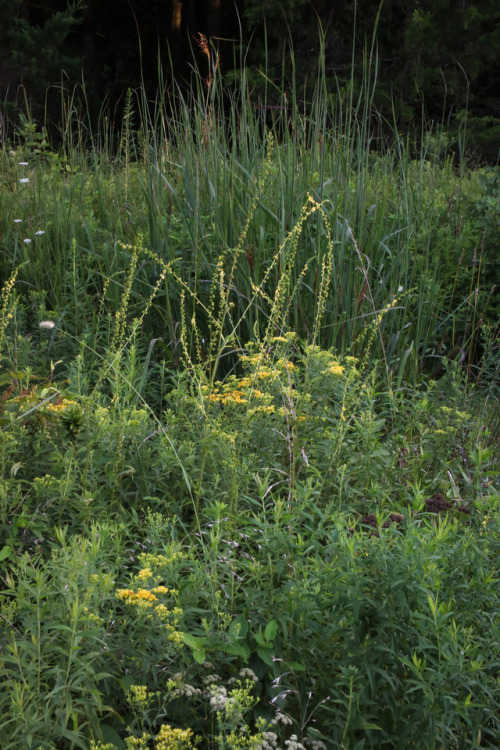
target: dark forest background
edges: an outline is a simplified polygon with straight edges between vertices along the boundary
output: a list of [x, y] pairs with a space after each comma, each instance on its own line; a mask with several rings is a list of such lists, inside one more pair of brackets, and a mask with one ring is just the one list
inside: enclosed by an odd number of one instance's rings
[[[266, 87], [266, 104], [273, 105], [273, 79], [279, 83], [277, 91], [285, 90], [295, 74], [297, 91], [306, 93], [315, 83], [319, 53], [323, 50], [327, 78], [333, 89], [362, 82], [365, 57], [376, 37], [375, 57], [378, 83], [374, 101], [382, 119], [406, 131], [433, 121], [443, 122], [453, 134], [468, 110], [468, 145], [481, 159], [496, 162], [500, 140], [500, 3], [496, 0], [386, 0], [381, 4], [376, 0], [240, 0], [90, 0], [0, 0], [0, 96], [5, 132], [16, 127], [20, 110], [45, 123], [57, 122], [61, 109], [61, 90], [70, 92], [84, 80], [85, 103], [94, 118], [102, 112], [103, 102], [119, 113], [126, 91], [142, 85], [153, 94], [160, 80], [188, 87], [194, 64], [207, 71], [207, 57], [199, 42], [205, 36], [211, 49], [212, 63], [229, 84], [237, 80], [243, 59], [252, 75], [250, 83], [257, 99]], [[295, 66], [291, 64], [290, 48], [294, 50]]]

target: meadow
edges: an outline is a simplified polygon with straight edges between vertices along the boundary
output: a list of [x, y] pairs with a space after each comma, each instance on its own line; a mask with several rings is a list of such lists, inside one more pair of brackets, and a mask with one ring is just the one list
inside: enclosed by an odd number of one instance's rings
[[161, 86], [153, 103], [140, 91], [129, 91], [120, 112], [104, 111], [96, 129], [74, 97], [63, 98], [57, 146], [27, 112], [1, 150], [0, 437], [0, 732], [2, 750], [181, 750], [185, 748], [315, 750], [499, 748], [500, 736], [499, 460], [498, 231], [500, 227], [500, 171], [477, 163], [442, 125], [429, 123], [415, 139], [380, 121], [372, 105], [374, 80], [368, 67], [362, 90], [332, 88], [319, 64], [317, 87], [307, 103], [294, 86], [256, 100], [244, 70], [234, 87], [200, 75], [191, 93]]

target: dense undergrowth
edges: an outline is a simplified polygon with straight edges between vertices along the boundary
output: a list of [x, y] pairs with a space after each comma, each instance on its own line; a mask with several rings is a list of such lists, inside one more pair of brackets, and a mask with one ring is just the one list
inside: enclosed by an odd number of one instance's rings
[[287, 119], [278, 111], [270, 128], [265, 107], [254, 109], [245, 88], [224, 93], [215, 82], [191, 101], [160, 98], [152, 110], [130, 92], [115, 153], [111, 149], [112, 123], [93, 135], [72, 110], [62, 126], [64, 147], [55, 152], [35, 124], [24, 120], [18, 141], [3, 148], [0, 205], [2, 236], [0, 463], [1, 574], [0, 625], [0, 729], [4, 750], [23, 748], [289, 748], [497, 748], [499, 743], [498, 446], [498, 298], [495, 293], [499, 207], [498, 170], [471, 168], [447, 151], [444, 137], [432, 130], [413, 145], [396, 133], [392, 144], [372, 149], [370, 87], [344, 106], [320, 86], [308, 113]]

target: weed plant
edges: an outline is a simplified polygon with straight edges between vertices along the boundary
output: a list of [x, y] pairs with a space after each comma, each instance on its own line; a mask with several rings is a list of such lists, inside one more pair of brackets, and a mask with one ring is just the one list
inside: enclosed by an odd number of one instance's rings
[[[487, 184], [439, 149], [439, 134], [425, 135], [418, 149], [395, 133], [393, 145], [372, 142], [372, 66], [368, 55], [363, 90], [344, 99], [328, 91], [320, 62], [315, 98], [302, 111], [296, 90], [280, 93], [291, 105], [268, 121], [265, 102], [254, 103], [244, 75], [237, 90], [226, 87], [217, 70], [190, 95], [160, 87], [156, 103], [129, 91], [116, 152], [109, 122], [94, 134], [76, 114], [64, 122], [62, 150], [54, 151], [37, 124], [22, 120], [17, 140], [1, 152], [2, 287], [0, 301], [0, 734], [5, 750], [236, 748], [307, 750], [379, 748], [498, 748], [499, 634], [498, 334], [489, 311], [496, 308], [492, 290], [483, 285], [495, 210]], [[457, 250], [465, 256], [480, 247], [468, 271]]]

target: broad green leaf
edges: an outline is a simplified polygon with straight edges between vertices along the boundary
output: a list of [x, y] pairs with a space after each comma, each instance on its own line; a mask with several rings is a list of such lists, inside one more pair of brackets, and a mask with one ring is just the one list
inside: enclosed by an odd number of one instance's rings
[[273, 641], [277, 631], [277, 624], [275, 620], [271, 620], [267, 625], [265, 629], [264, 636], [265, 640], [268, 641]]
[[0, 551], [0, 561], [4, 560], [10, 556], [12, 552], [12, 547], [8, 546], [4, 546]]
[[194, 650], [201, 649], [205, 644], [206, 639], [203, 637], [195, 637], [188, 633], [183, 633], [182, 636], [183, 642], [190, 648]]
[[262, 633], [258, 632], [253, 634], [253, 636], [258, 645], [264, 648], [268, 648], [269, 646], [268, 642], [266, 640], [262, 634]]
[[217, 647], [225, 653], [231, 655], [238, 656], [245, 659], [249, 656], [249, 648], [242, 645], [226, 643], [222, 643]]
[[193, 657], [197, 663], [202, 664], [205, 660], [205, 649], [198, 649], [193, 651]]
[[272, 666], [274, 662], [273, 661], [271, 650], [264, 648], [257, 647], [257, 653], [263, 662], [270, 666]]
[[229, 634], [232, 638], [236, 638], [238, 639], [243, 638], [247, 635], [248, 631], [248, 622], [245, 616], [242, 614], [235, 618], [231, 623], [229, 629]]

